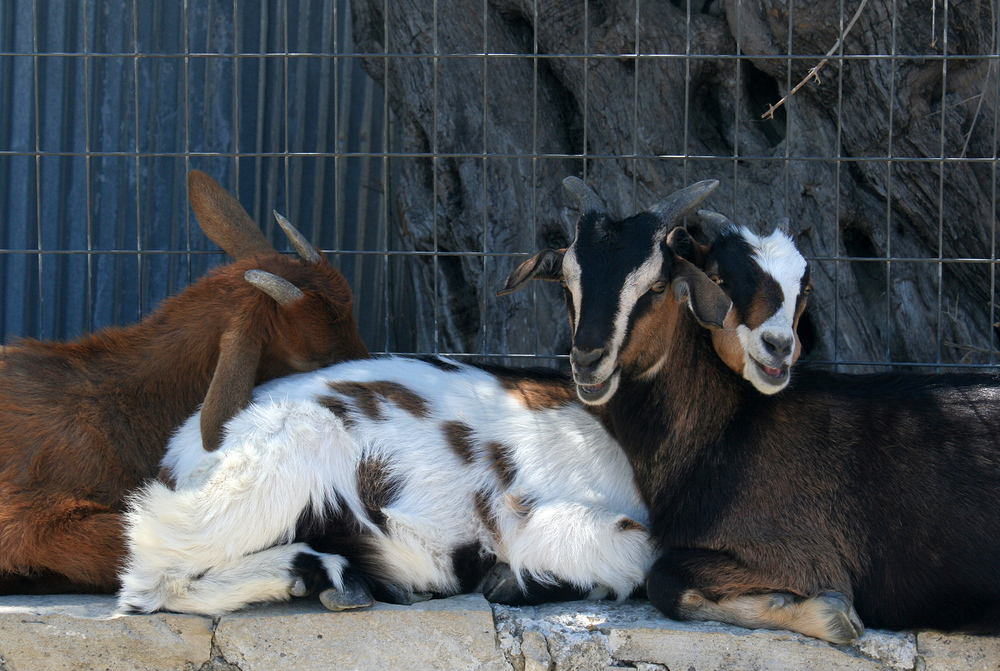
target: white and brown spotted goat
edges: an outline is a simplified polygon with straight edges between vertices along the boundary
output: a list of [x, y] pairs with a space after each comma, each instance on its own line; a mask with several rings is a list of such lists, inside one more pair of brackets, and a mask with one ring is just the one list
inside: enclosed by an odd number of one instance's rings
[[219, 451], [203, 451], [196, 414], [171, 441], [164, 465], [177, 481], [177, 491], [155, 482], [134, 499], [127, 526], [130, 557], [119, 599], [122, 609], [147, 612], [162, 609], [217, 615], [255, 601], [280, 600], [313, 592], [332, 610], [368, 605], [372, 597], [401, 603], [474, 589], [496, 561], [505, 562], [513, 573], [491, 575], [490, 591], [497, 600], [515, 600], [527, 583], [544, 593], [547, 584], [561, 583], [598, 598], [613, 593], [623, 599], [642, 583], [653, 558], [643, 508], [626, 457], [596, 419], [575, 398], [571, 381], [558, 373], [476, 367], [435, 358], [424, 360], [394, 357], [348, 363], [267, 383], [256, 390], [253, 403], [229, 422]]
[[1000, 633], [1000, 379], [994, 375], [841, 375], [806, 369], [790, 374], [800, 350], [795, 328], [809, 289], [808, 265], [784, 231], [761, 235], [728, 223], [709, 249], [696, 244], [678, 224], [718, 183], [705, 181], [678, 192], [661, 205], [619, 222], [609, 219], [598, 196], [579, 180], [568, 180], [583, 210], [570, 248], [543, 251], [510, 275], [507, 292], [534, 278], [564, 281], [574, 334], [571, 362], [579, 398], [594, 406], [629, 457], [650, 513], [652, 534], [661, 552], [646, 584], [650, 599], [671, 618], [719, 620], [749, 627], [786, 628], [843, 644], [863, 631], [857, 613], [869, 626], [894, 629], [933, 628], [981, 633]]

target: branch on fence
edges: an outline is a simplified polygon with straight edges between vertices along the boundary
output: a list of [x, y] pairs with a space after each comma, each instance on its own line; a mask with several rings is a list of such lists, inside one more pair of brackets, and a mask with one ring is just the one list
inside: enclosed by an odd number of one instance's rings
[[809, 70], [805, 78], [801, 81], [785, 96], [774, 105], [769, 105], [769, 109], [762, 115], [762, 119], [773, 119], [774, 112], [781, 106], [804, 85], [809, 81], [814, 78], [818, 80], [818, 72], [828, 61], [831, 56], [839, 49], [845, 38], [852, 28], [859, 17], [861, 12], [867, 3], [867, 0], [862, 0], [854, 15], [831, 49], [827, 52], [826, 57], [815, 66]]

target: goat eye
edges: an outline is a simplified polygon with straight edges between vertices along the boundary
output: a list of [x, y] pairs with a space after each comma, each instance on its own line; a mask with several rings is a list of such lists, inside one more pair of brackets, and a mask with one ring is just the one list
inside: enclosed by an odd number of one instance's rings
[[661, 293], [666, 290], [667, 284], [665, 281], [659, 281], [652, 285], [650, 290], [656, 293]]
[[716, 275], [711, 275], [709, 278], [711, 281], [720, 286], [724, 284], [722, 278]]

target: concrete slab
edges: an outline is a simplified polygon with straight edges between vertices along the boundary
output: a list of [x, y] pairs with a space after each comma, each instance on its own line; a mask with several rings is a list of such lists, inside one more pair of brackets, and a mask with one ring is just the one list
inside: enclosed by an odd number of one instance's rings
[[0, 596], [0, 667], [7, 671], [136, 671], [198, 668], [210, 658], [213, 630], [212, 618], [166, 613], [136, 616], [115, 615], [115, 597], [88, 595], [48, 595], [44, 596]]
[[428, 601], [410, 606], [399, 606], [377, 603], [372, 609], [335, 613], [327, 611], [316, 602], [301, 601], [250, 608], [221, 619], [216, 630], [216, 643], [226, 660], [246, 671], [263, 671], [269, 669], [323, 670], [346, 669], [381, 671], [385, 669], [432, 670], [509, 671], [509, 666], [496, 648], [492, 611], [482, 595], [463, 595], [446, 599]]

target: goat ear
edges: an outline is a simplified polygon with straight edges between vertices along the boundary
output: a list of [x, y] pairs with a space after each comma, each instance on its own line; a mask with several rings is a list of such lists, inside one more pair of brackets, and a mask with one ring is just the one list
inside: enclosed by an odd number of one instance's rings
[[523, 263], [512, 273], [507, 277], [504, 287], [495, 294], [499, 296], [503, 296], [518, 290], [528, 281], [534, 279], [556, 281], [562, 279], [562, 263], [565, 250], [544, 249]]
[[211, 452], [217, 449], [222, 442], [224, 426], [229, 420], [250, 403], [261, 356], [261, 342], [259, 337], [238, 326], [233, 326], [221, 336], [218, 362], [201, 410], [200, 427], [204, 450]]
[[695, 319], [704, 327], [712, 329], [721, 329], [732, 306], [730, 298], [703, 272], [685, 259], [675, 257], [674, 262], [680, 267], [673, 284], [674, 297], [680, 302], [687, 300]]
[[189, 199], [200, 227], [209, 238], [235, 259], [243, 259], [258, 254], [276, 252], [257, 225], [238, 201], [215, 180], [205, 173], [198, 170], [192, 170], [188, 176]]
[[682, 227], [677, 227], [670, 232], [666, 239], [666, 246], [676, 255], [693, 263], [700, 268], [704, 266], [709, 251], [709, 247], [698, 242], [692, 238], [686, 228]]

